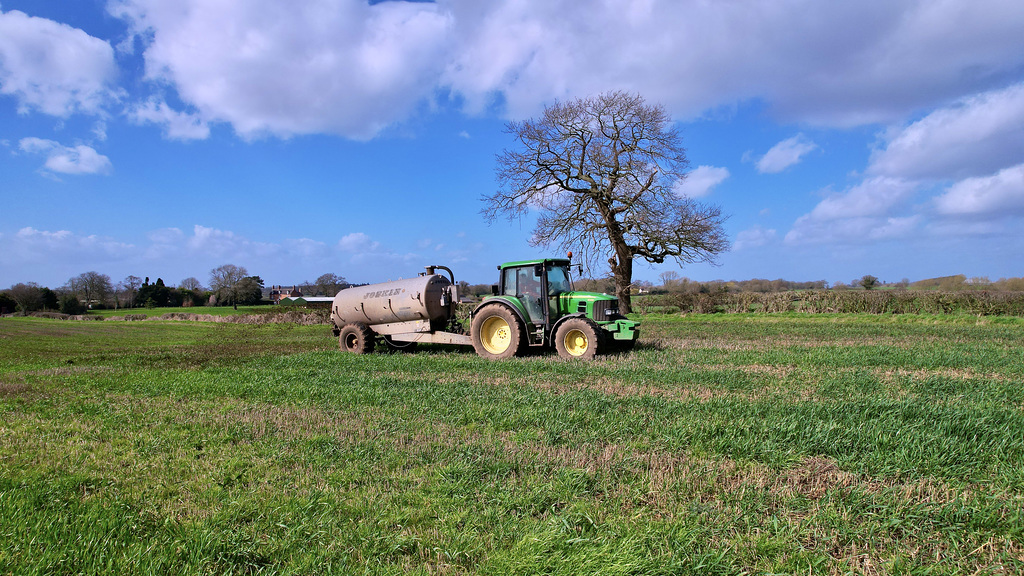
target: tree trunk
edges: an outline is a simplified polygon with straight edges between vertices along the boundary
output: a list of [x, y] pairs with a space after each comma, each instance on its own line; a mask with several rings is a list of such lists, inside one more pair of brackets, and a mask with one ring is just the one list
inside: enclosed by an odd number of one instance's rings
[[631, 302], [630, 289], [632, 277], [632, 267], [633, 261], [631, 256], [623, 257], [620, 253], [617, 258], [609, 259], [615, 282], [615, 290], [619, 305], [619, 310], [621, 314], [627, 314], [631, 312]]

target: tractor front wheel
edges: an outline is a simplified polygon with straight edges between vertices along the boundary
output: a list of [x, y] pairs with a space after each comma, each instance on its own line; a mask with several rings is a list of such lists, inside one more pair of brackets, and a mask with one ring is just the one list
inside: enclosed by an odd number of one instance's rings
[[602, 329], [592, 321], [586, 318], [570, 318], [558, 327], [555, 337], [555, 346], [558, 353], [562, 358], [569, 359], [577, 358], [587, 360], [593, 359], [598, 353], [601, 346]]

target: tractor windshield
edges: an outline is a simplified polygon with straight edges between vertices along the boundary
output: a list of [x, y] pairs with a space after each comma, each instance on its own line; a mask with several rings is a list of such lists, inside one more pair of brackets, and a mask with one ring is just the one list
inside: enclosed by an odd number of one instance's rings
[[549, 296], [554, 296], [560, 293], [572, 291], [572, 285], [569, 276], [568, 267], [555, 265], [548, 269], [548, 286]]

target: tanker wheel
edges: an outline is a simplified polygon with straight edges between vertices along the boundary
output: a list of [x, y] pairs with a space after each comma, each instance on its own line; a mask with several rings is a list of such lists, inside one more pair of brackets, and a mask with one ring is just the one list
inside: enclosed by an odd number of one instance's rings
[[347, 324], [343, 326], [339, 337], [339, 345], [341, 350], [358, 354], [364, 354], [372, 352], [374, 348], [374, 333], [367, 325], [360, 322], [356, 322]]
[[415, 351], [417, 346], [417, 342], [403, 342], [394, 340], [389, 336], [386, 335], [381, 338], [390, 351], [405, 352], [410, 353]]
[[483, 308], [474, 316], [471, 328], [471, 335], [474, 348], [481, 357], [492, 359], [504, 359], [517, 355], [522, 347], [522, 331], [518, 320], [508, 308], [500, 305], [491, 305]]
[[602, 329], [589, 319], [583, 318], [570, 318], [560, 325], [556, 332], [555, 339], [555, 346], [558, 353], [562, 358], [569, 359], [577, 358], [587, 360], [593, 359], [601, 347]]

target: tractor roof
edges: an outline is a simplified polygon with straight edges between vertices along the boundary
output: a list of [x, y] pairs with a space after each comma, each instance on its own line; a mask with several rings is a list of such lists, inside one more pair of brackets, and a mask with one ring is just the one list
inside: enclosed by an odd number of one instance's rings
[[558, 265], [562, 265], [566, 266], [570, 265], [570, 260], [563, 258], [549, 258], [547, 259], [539, 259], [508, 262], [504, 263], [498, 266], [499, 271], [500, 270], [511, 267], [530, 266], [539, 264]]

